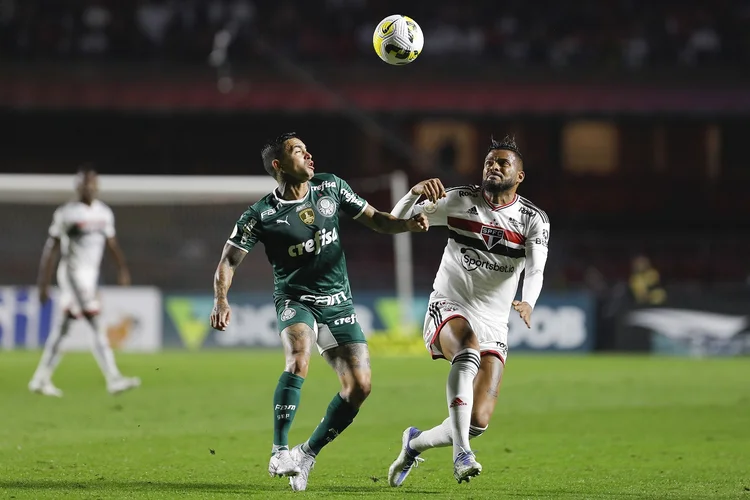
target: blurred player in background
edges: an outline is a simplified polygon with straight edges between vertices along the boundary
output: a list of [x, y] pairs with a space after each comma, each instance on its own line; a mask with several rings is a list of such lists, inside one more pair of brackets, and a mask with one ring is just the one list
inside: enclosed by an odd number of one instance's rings
[[[365, 338], [354, 311], [343, 249], [340, 242], [339, 210], [377, 232], [393, 234], [408, 231], [427, 231], [426, 217], [419, 214], [406, 221], [376, 210], [354, 192], [345, 181], [331, 174], [315, 173], [311, 153], [295, 133], [286, 133], [265, 145], [262, 151], [263, 164], [267, 172], [278, 181], [279, 187], [252, 206], [241, 216], [223, 250], [214, 280], [215, 304], [210, 320], [214, 328], [224, 330], [229, 323], [231, 314], [227, 296], [235, 271], [249, 251], [260, 241], [273, 268], [278, 325], [285, 355], [285, 369], [278, 382], [273, 400], [274, 430], [272, 453], [268, 469], [271, 476], [289, 476], [293, 491], [304, 491], [317, 454], [350, 425], [370, 392], [371, 380], [369, 353]], [[341, 391], [334, 396], [323, 419], [306, 442], [289, 450], [288, 434], [300, 403], [301, 388], [306, 377], [313, 343], [340, 377]]]
[[61, 397], [63, 392], [52, 383], [52, 375], [62, 356], [61, 344], [74, 320], [84, 318], [91, 326], [94, 332], [92, 350], [95, 358], [105, 378], [108, 392], [114, 394], [139, 386], [140, 379], [122, 376], [116, 364], [113, 352], [109, 344], [105, 327], [99, 315], [98, 282], [101, 261], [105, 244], [113, 255], [118, 267], [118, 284], [124, 286], [130, 285], [130, 278], [123, 254], [115, 237], [114, 214], [107, 205], [96, 199], [98, 188], [97, 173], [90, 167], [84, 166], [77, 172], [75, 183], [78, 200], [69, 202], [61, 206], [55, 211], [43, 253], [38, 281], [39, 297], [42, 304], [48, 300], [53, 268], [59, 254], [60, 259], [57, 271], [57, 280], [60, 291], [61, 316], [47, 339], [42, 357], [29, 385], [30, 390], [44, 395]]
[[[390, 486], [400, 486], [419, 460], [420, 453], [431, 448], [453, 445], [454, 477], [459, 483], [479, 474], [483, 468], [470, 449], [469, 438], [481, 435], [487, 428], [496, 404], [507, 353], [508, 320], [511, 307], [519, 313], [526, 325], [530, 326], [532, 311], [542, 289], [543, 272], [547, 257], [550, 224], [544, 212], [516, 193], [518, 186], [524, 179], [523, 159], [514, 140], [507, 137], [501, 142], [492, 140], [485, 159], [481, 186], [461, 186], [446, 190], [437, 178], [418, 183], [394, 208], [391, 214], [401, 218], [425, 213], [430, 225], [449, 227], [449, 236], [430, 298], [423, 331], [424, 341], [433, 358], [445, 358], [452, 362], [446, 387], [449, 416], [442, 424], [423, 432], [414, 427], [407, 428], [402, 435], [402, 451], [389, 469]], [[521, 301], [514, 300], [521, 274], [526, 269]], [[414, 206], [422, 194], [427, 200]]]

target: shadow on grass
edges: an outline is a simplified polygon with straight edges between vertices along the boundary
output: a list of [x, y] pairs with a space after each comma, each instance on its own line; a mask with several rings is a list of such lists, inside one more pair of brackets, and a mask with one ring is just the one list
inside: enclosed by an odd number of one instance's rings
[[[82, 493], [95, 494], [128, 494], [136, 498], [143, 494], [160, 492], [174, 495], [194, 493], [205, 494], [246, 496], [260, 493], [282, 495], [288, 493], [292, 493], [288, 486], [277, 481], [266, 481], [254, 483], [143, 481], [108, 480], [103, 477], [89, 481], [57, 480], [0, 480], [0, 490], [7, 495], [1, 498], [9, 498], [13, 490], [26, 494], [34, 492], [57, 495]], [[450, 496], [459, 493], [461, 498], [492, 498], [496, 496], [487, 491], [435, 490], [404, 488], [391, 488], [386, 483], [382, 486], [345, 485], [311, 485], [308, 493], [314, 496], [323, 495], [331, 495], [410, 498], [408, 497]], [[665, 496], [626, 492], [604, 492], [588, 493], [565, 488], [542, 488], [534, 491], [513, 491], [506, 489], [495, 492], [506, 498], [565, 499], [575, 500], [587, 498], [610, 499], [660, 499]], [[667, 496], [673, 499], [691, 499], [696, 497], [689, 494], [682, 495], [673, 493]]]
[[[245, 495], [260, 492], [268, 492], [283, 493], [287, 491], [291, 492], [286, 484], [281, 484], [275, 481], [259, 483], [195, 482], [143, 481], [108, 480], [101, 478], [89, 481], [43, 480], [0, 480], [0, 491], [5, 490], [38, 491], [67, 493], [84, 491], [91, 492], [112, 492], [118, 490], [131, 493], [142, 492], [157, 492], [182, 493], [194, 492]], [[361, 495], [375, 494], [380, 495], [396, 490], [386, 487], [375, 486], [367, 488], [360, 485], [352, 486], [333, 485], [325, 486], [311, 485], [310, 493], [354, 494]], [[436, 491], [398, 489], [401, 495], [426, 495], [443, 494]]]

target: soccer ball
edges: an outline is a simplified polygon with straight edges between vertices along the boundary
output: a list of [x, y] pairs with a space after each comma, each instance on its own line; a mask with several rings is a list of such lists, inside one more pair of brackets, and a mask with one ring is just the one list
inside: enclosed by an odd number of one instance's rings
[[373, 35], [373, 44], [375, 51], [382, 60], [390, 65], [405, 65], [415, 60], [421, 52], [424, 44], [424, 36], [418, 24], [412, 19], [406, 16], [398, 15], [391, 15], [382, 20], [377, 26]]

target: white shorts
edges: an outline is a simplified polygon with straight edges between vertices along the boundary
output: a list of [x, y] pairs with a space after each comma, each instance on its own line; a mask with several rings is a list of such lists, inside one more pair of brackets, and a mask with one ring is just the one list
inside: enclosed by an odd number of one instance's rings
[[91, 315], [99, 314], [100, 308], [100, 304], [98, 294], [98, 273], [95, 271], [69, 271], [66, 267], [60, 266], [57, 272], [57, 280], [60, 291], [60, 305], [63, 312], [75, 317], [79, 317], [84, 313]]
[[508, 330], [506, 325], [491, 325], [480, 319], [472, 310], [461, 303], [446, 298], [434, 290], [430, 297], [423, 330], [423, 337], [426, 347], [434, 359], [446, 357], [436, 348], [435, 343], [442, 328], [448, 321], [457, 318], [464, 318], [469, 324], [480, 342], [480, 355], [495, 355], [505, 364], [508, 352], [507, 341]]

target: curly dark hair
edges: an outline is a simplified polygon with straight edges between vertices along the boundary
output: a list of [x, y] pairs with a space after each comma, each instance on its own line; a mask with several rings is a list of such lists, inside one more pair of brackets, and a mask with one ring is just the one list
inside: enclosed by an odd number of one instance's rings
[[523, 157], [516, 143], [514, 136], [506, 135], [501, 141], [497, 141], [494, 137], [491, 136], [491, 143], [488, 149], [488, 153], [494, 150], [506, 150], [514, 152], [523, 162]]
[[268, 174], [275, 178], [276, 176], [276, 172], [272, 164], [272, 160], [280, 158], [283, 152], [284, 144], [286, 141], [292, 138], [298, 138], [297, 132], [287, 132], [279, 135], [273, 139], [267, 141], [261, 149], [261, 154], [263, 165]]

